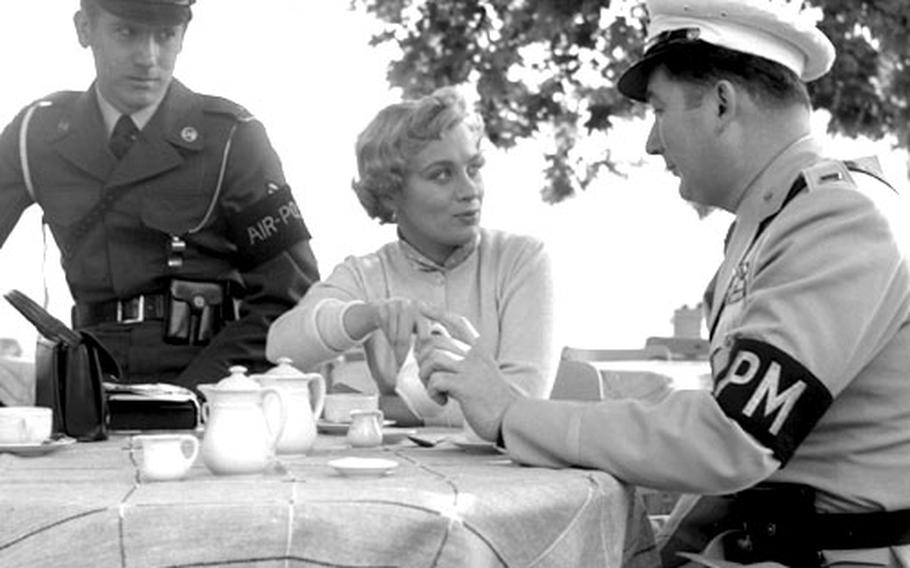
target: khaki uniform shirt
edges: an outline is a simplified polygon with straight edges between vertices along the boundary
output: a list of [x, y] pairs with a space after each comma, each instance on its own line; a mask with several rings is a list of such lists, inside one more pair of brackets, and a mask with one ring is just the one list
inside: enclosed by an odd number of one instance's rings
[[[910, 508], [910, 332], [910, 226], [907, 205], [890, 187], [873, 177], [845, 169], [842, 163], [823, 160], [818, 142], [809, 138], [798, 141], [773, 160], [749, 189], [736, 214], [736, 224], [711, 293], [710, 326], [714, 391], [676, 391], [655, 404], [632, 400], [606, 401], [596, 404], [526, 400], [511, 405], [504, 418], [503, 435], [510, 456], [523, 463], [557, 466], [577, 465], [602, 469], [632, 483], [668, 490], [717, 495], [743, 489], [765, 480], [803, 483], [818, 489], [817, 509], [824, 512], [856, 512]], [[804, 175], [808, 186], [784, 204], [799, 175]]]

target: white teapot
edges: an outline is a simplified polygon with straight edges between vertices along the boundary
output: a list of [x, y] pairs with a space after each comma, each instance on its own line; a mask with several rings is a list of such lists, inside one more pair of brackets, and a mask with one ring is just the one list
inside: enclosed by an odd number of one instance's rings
[[[206, 426], [200, 452], [204, 463], [214, 474], [244, 474], [261, 472], [274, 463], [276, 443], [284, 428], [287, 412], [287, 406], [283, 394], [275, 388], [263, 388], [255, 381], [245, 375], [246, 367], [233, 365], [230, 369], [231, 375], [214, 384], [198, 385], [199, 390], [207, 397], [203, 409], [203, 417]], [[276, 420], [269, 421], [264, 410], [264, 402], [268, 399], [275, 400], [277, 405]]]
[[[278, 365], [262, 374], [250, 377], [264, 388], [276, 389], [282, 393], [287, 403], [287, 419], [282, 433], [276, 445], [276, 451], [281, 454], [305, 453], [311, 449], [316, 439], [316, 418], [321, 415], [325, 399], [326, 386], [324, 377], [317, 373], [304, 373], [295, 368], [289, 358], [283, 357], [278, 359]], [[274, 401], [268, 400], [264, 402], [266, 415], [270, 417], [278, 414], [278, 409]]]

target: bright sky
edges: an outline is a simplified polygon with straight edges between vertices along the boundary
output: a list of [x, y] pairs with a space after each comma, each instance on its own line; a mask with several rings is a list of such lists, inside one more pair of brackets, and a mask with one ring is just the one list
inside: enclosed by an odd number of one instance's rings
[[[385, 68], [392, 51], [368, 46], [369, 35], [376, 27], [365, 15], [347, 11], [348, 1], [255, 0], [199, 0], [175, 75], [196, 91], [226, 96], [246, 106], [265, 124], [314, 238], [312, 243], [324, 276], [348, 254], [363, 254], [394, 238], [394, 229], [369, 220], [349, 187], [354, 171], [353, 140], [379, 108], [399, 98], [385, 81]], [[672, 335], [672, 311], [684, 304], [695, 305], [721, 258], [722, 239], [731, 217], [718, 213], [702, 221], [676, 194], [676, 179], [665, 172], [660, 159], [647, 158], [624, 179], [605, 175], [582, 195], [554, 207], [541, 202], [537, 192], [542, 183], [542, 150], [538, 142], [529, 142], [510, 152], [488, 152], [484, 225], [534, 235], [546, 241], [554, 261], [559, 311], [558, 341], [576, 346], [640, 347], [648, 336]], [[93, 77], [91, 53], [79, 47], [71, 21], [79, 0], [45, 0], [28, 2], [3, 2], [0, 6], [0, 53], [4, 53], [4, 88], [0, 94], [0, 123], [7, 124], [19, 109], [36, 98], [58, 90], [87, 88]], [[16, 287], [41, 301], [41, 232], [36, 208], [31, 208], [0, 252], [0, 292]], [[610, 148], [615, 158], [633, 163], [642, 159], [647, 123], [620, 124], [606, 139], [591, 139], [592, 149]], [[832, 148], [840, 156], [880, 153], [887, 170], [899, 184], [906, 185], [906, 153], [868, 142], [840, 141]], [[52, 257], [47, 264], [52, 312], [68, 323], [70, 302], [57, 260]], [[33, 348], [34, 334], [22, 317], [0, 301], [0, 336], [17, 336], [27, 352]]]

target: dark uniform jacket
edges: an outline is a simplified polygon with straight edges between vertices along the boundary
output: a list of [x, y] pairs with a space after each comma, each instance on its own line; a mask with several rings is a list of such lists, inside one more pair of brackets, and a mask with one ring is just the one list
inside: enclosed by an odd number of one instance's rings
[[[162, 340], [162, 320], [136, 323], [92, 322], [90, 327], [116, 356], [127, 382], [165, 381], [191, 386], [225, 377], [229, 365], [242, 364], [255, 371], [267, 365], [263, 352], [269, 322], [294, 304], [318, 277], [316, 262], [308, 243], [309, 235], [285, 181], [281, 165], [262, 125], [241, 107], [225, 99], [196, 94], [175, 80], [154, 116], [144, 128], [127, 154], [118, 162], [108, 149], [106, 130], [94, 91], [57, 93], [36, 104], [27, 128], [27, 159], [36, 199], [43, 209], [45, 220], [60, 248], [63, 267], [77, 308], [131, 298], [141, 294], [165, 294], [172, 278], [228, 283], [232, 293], [241, 299], [238, 319], [229, 323], [206, 345], [173, 345]], [[24, 109], [0, 136], [0, 246], [4, 242], [25, 209], [34, 202], [25, 185], [20, 150], [21, 124], [29, 109]], [[101, 199], [124, 191], [76, 243], [73, 228]], [[169, 244], [175, 235], [187, 243], [181, 266], [168, 268]]]

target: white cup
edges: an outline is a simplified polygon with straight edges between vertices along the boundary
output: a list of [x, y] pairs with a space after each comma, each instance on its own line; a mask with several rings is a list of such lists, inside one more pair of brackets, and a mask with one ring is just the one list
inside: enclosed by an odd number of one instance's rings
[[378, 410], [378, 395], [374, 394], [356, 393], [329, 393], [324, 396], [323, 416], [326, 421], [334, 423], [347, 423], [351, 422], [351, 411], [358, 410]]
[[199, 452], [199, 440], [191, 434], [169, 434], [141, 435], [133, 438], [142, 447], [142, 455], [140, 471], [143, 478], [152, 481], [163, 481], [180, 479], [184, 476], [193, 464]]
[[0, 407], [0, 444], [39, 444], [49, 439], [52, 432], [52, 413], [50, 408], [33, 406], [13, 406], [11, 407]]

